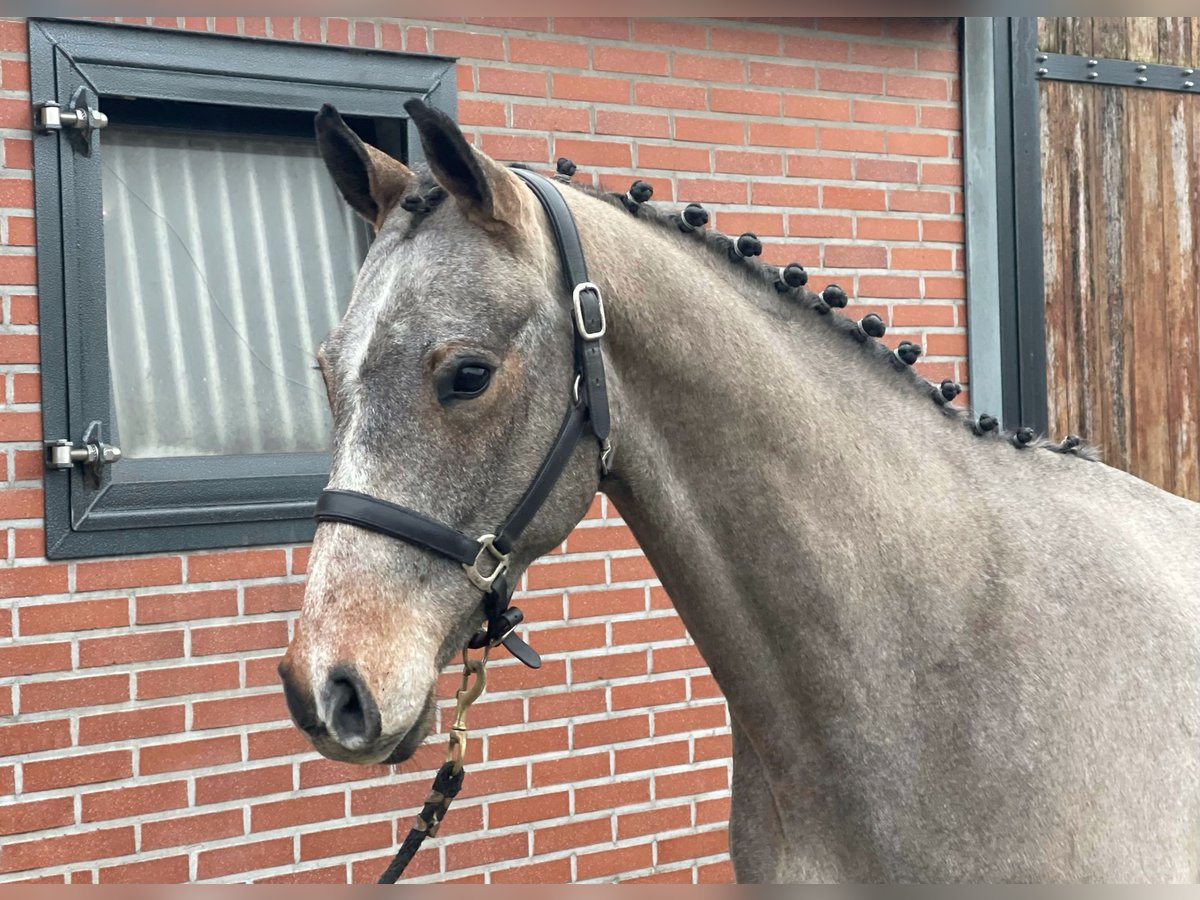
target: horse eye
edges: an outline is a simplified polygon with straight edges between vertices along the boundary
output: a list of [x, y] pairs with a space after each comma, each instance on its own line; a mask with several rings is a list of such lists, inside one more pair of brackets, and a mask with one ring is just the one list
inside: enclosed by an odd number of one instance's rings
[[491, 369], [484, 364], [477, 361], [469, 361], [461, 364], [450, 379], [445, 379], [439, 386], [439, 402], [444, 402], [454, 399], [470, 399], [480, 396], [488, 387], [490, 383]]

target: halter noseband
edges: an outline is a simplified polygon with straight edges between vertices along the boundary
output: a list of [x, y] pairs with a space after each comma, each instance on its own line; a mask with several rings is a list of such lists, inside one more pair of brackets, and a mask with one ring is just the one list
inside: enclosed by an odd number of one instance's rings
[[502, 645], [526, 665], [536, 669], [542, 663], [539, 654], [514, 633], [524, 614], [510, 603], [512, 593], [506, 578], [514, 545], [551, 492], [586, 431], [590, 430], [600, 443], [600, 474], [607, 475], [611, 468], [610, 418], [601, 340], [607, 330], [603, 302], [599, 289], [589, 279], [577, 228], [566, 201], [549, 180], [531, 170], [511, 169], [534, 192], [547, 214], [558, 249], [567, 290], [571, 296], [574, 343], [574, 377], [570, 404], [555, 440], [522, 497], [497, 531], [474, 539], [456, 529], [413, 510], [356, 491], [324, 490], [316, 501], [316, 520], [342, 522], [393, 537], [461, 563], [471, 584], [482, 592], [487, 625], [470, 639], [471, 648]]

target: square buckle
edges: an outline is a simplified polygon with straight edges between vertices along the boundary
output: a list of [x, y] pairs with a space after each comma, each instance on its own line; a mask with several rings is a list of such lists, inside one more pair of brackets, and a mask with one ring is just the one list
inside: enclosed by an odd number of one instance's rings
[[[573, 308], [576, 327], [578, 333], [585, 341], [593, 341], [598, 340], [606, 334], [607, 325], [603, 299], [598, 286], [591, 282], [584, 282], [576, 285], [573, 291]], [[599, 304], [600, 318], [600, 326], [598, 330], [593, 332], [589, 331], [584, 321], [581, 303], [581, 293], [586, 290], [593, 291]]]

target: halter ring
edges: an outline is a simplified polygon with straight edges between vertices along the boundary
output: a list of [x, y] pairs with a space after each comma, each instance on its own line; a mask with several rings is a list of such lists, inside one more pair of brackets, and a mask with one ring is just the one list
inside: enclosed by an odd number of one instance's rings
[[[496, 579], [506, 572], [509, 565], [510, 555], [501, 553], [494, 545], [495, 534], [484, 534], [478, 540], [482, 546], [475, 562], [469, 565], [463, 563], [463, 567], [472, 584], [483, 592], [489, 591]], [[485, 575], [479, 570], [479, 565], [486, 552], [495, 561], [495, 567], [489, 574]]]

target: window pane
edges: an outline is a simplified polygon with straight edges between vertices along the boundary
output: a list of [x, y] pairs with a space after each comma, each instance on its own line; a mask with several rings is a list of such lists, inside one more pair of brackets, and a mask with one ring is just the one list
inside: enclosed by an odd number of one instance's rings
[[315, 347], [342, 316], [370, 234], [339, 197], [311, 140], [114, 127], [104, 132], [102, 149], [108, 333], [116, 432], [124, 455], [134, 458], [327, 450], [330, 425], [322, 379], [313, 368]]

